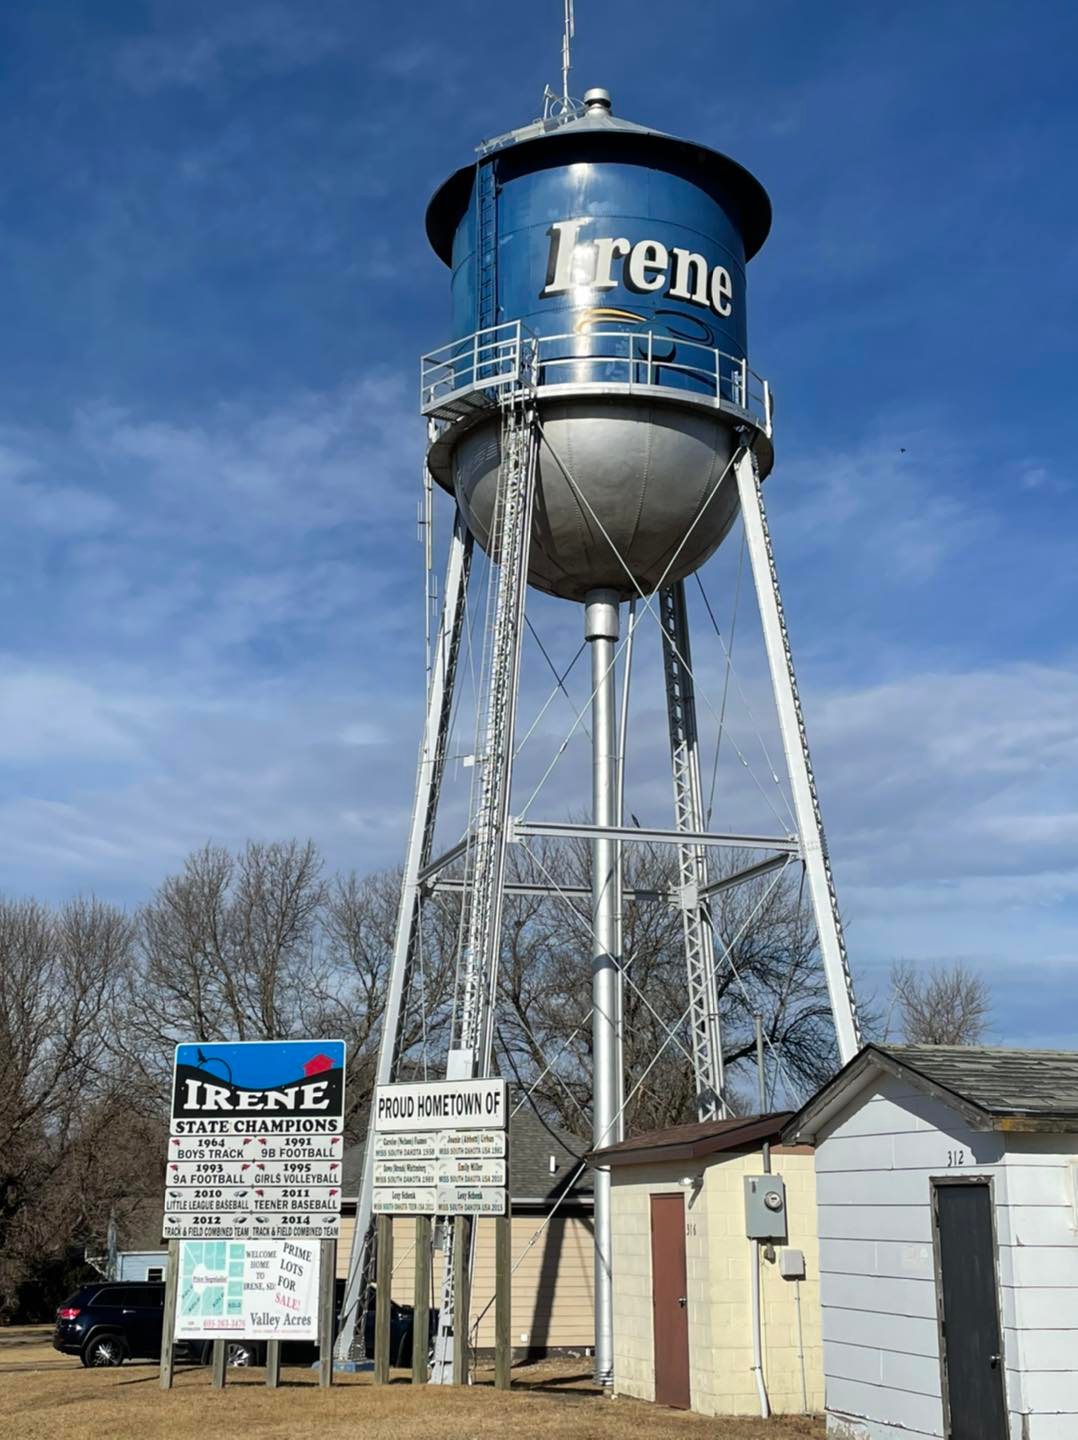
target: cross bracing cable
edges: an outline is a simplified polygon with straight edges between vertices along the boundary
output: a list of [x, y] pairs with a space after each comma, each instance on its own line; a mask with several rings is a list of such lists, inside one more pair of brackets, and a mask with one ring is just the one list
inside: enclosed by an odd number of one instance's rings
[[[525, 623], [541, 653], [556, 682], [556, 690], [560, 690], [572, 708], [572, 698], [565, 686], [564, 681], [573, 665], [586, 648], [586, 641], [582, 643], [569, 668], [563, 675], [559, 675], [558, 671], [530, 617], [525, 613]], [[590, 741], [590, 732], [585, 724], [585, 731]]]
[[[541, 421], [537, 419], [536, 423], [544, 442], [581, 505], [587, 510], [644, 605], [643, 612], [649, 614], [663, 635], [661, 620], [653, 608], [653, 602], [665, 584], [680, 554], [741, 453], [736, 450], [705, 498], [667, 565], [663, 575], [650, 595], [643, 591], [631, 570], [559, 453], [550, 440]], [[760, 782], [748, 760], [735, 742], [731, 739], [740, 760], [752, 778], [769, 808], [781, 825], [785, 825], [788, 817], [783, 817]], [[560, 758], [576, 729], [574, 725], [521, 812], [521, 816], [525, 815]], [[674, 646], [674, 653], [688, 674], [695, 680], [693, 669]], [[715, 719], [719, 717], [705, 690], [699, 692], [705, 704]], [[617, 644], [611, 660], [611, 668], [625, 647], [627, 636]], [[592, 692], [592, 699], [598, 691], [598, 684]], [[670, 643], [665, 634], [663, 643]], [[638, 624], [643, 614], [635, 618]]]
[[[667, 1029], [667, 1039], [673, 1039], [689, 1063], [693, 1065], [693, 1056], [687, 1048], [668, 1026], [668, 1022], [661, 1017], [642, 990], [626, 972], [626, 967], [620, 966], [623, 977], [645, 1005], [661, 1028]], [[566, 896], [548, 870], [529, 850], [529, 854], [544, 874], [556, 893], [567, 905], [584, 930], [590, 945], [592, 938], [591, 927], [570, 897]], [[610, 1021], [612, 1017], [600, 1010], [603, 1019]]]
[[564, 693], [572, 706], [572, 699], [564, 684], [587, 647], [587, 642], [583, 641], [566, 668], [560, 676], [554, 671], [558, 683], [554, 687], [537, 714], [534, 720], [515, 750], [514, 759], [518, 757], [529, 739], [541, 721], [547, 710], [559, 693]]
[[[762, 733], [733, 663], [732, 655], [733, 630], [729, 649], [724, 641], [700, 575], [697, 571], [695, 577], [716, 636], [722, 649], [726, 662], [722, 704], [722, 717], [725, 717], [727, 696], [730, 678], [734, 677], [738, 693], [758, 741], [773, 782], [781, 787], [781, 779], [777, 768], [772, 760]], [[736, 621], [737, 594], [740, 590], [745, 544], [743, 531], [739, 563], [733, 625]], [[785, 793], [780, 790], [790, 820], [794, 821], [793, 813]], [[722, 738], [722, 720], [720, 720], [719, 745]], [[717, 745], [715, 764], [716, 772], [718, 763], [718, 749]]]
[[[580, 1160], [554, 1204], [511, 1267], [510, 1275], [514, 1275], [529, 1251], [550, 1223], [558, 1209], [568, 1196], [576, 1179], [586, 1166], [586, 1160]], [[648, 1076], [663, 1054], [669, 1041], [669, 1036], [658, 1048], [628, 1095], [623, 1100], [615, 1118], [619, 1119], [642, 1087]], [[729, 950], [739, 939], [769, 897], [784, 872], [784, 866], [775, 877], [753, 909], [742, 923], [728, 947], [723, 946], [726, 958], [730, 958]], [[494, 1301], [493, 1295], [475, 1320], [476, 1326], [488, 1312]], [[691, 1003], [680, 1018], [679, 1025], [684, 1024], [691, 1011]], [[530, 1089], [528, 1094], [514, 1109], [513, 1114], [526, 1102], [532, 1093]], [[770, 1047], [778, 1060], [777, 1054], [768, 1041]]]

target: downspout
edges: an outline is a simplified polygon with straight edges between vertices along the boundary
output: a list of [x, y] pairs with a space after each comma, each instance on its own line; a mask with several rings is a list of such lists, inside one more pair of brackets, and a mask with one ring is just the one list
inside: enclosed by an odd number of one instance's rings
[[752, 1294], [753, 1370], [759, 1398], [761, 1418], [770, 1419], [771, 1410], [763, 1373], [762, 1350], [761, 1275], [760, 1271], [762, 1246], [760, 1241], [752, 1241]]

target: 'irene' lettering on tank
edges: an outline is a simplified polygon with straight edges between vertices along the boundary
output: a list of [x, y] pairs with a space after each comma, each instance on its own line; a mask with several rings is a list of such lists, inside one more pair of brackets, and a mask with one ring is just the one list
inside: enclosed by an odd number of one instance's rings
[[[550, 237], [546, 283], [540, 295], [545, 298], [580, 289], [606, 291], [621, 285], [640, 294], [662, 292], [668, 297], [708, 308], [723, 318], [731, 315], [733, 288], [730, 272], [722, 265], [711, 266], [703, 254], [645, 239], [634, 244], [625, 238], [599, 237], [589, 241], [579, 241], [580, 231], [591, 222], [587, 218], [555, 221], [547, 232]], [[620, 279], [614, 274], [617, 263], [622, 267]]]

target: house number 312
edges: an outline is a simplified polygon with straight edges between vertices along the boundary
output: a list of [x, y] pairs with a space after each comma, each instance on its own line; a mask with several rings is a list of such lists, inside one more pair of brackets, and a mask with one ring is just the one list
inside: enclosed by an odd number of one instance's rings
[[965, 1163], [965, 1152], [962, 1150], [949, 1150], [947, 1153], [947, 1164], [950, 1168], [963, 1166]]

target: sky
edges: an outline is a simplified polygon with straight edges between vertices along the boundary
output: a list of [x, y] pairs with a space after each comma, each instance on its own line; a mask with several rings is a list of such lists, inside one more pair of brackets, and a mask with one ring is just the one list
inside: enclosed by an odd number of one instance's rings
[[[51, 0], [0, 14], [0, 603], [0, 890], [54, 900], [82, 892], [135, 906], [200, 843], [312, 836], [333, 868], [366, 870], [399, 862], [410, 808], [423, 692], [422, 553], [414, 534], [424, 433], [417, 411], [417, 356], [449, 338], [448, 274], [427, 248], [421, 217], [432, 190], [488, 136], [533, 119], [560, 66], [560, 2], [375, 5], [358, 0], [139, 3]], [[572, 88], [609, 87], [617, 113], [730, 153], [760, 177], [774, 201], [775, 229], [749, 271], [752, 362], [775, 386], [777, 465], [765, 491], [834, 865], [858, 982], [870, 993], [897, 958], [925, 965], [961, 958], [991, 979], [997, 1041], [1074, 1046], [1078, 997], [1078, 527], [1076, 370], [1078, 105], [1072, 84], [1078, 9], [1063, 0], [877, 3], [578, 0]], [[665, 787], [661, 702], [644, 659], [630, 795], [660, 823]], [[766, 702], [759, 651], [746, 639], [737, 695], [746, 754]], [[535, 609], [552, 657], [566, 664], [579, 644], [579, 613], [548, 601]], [[730, 613], [735, 548], [704, 573], [719, 614]], [[523, 706], [543, 698], [543, 661], [531, 655]], [[568, 780], [550, 798], [566, 812], [580, 788]], [[721, 682], [717, 651], [701, 668]]]

